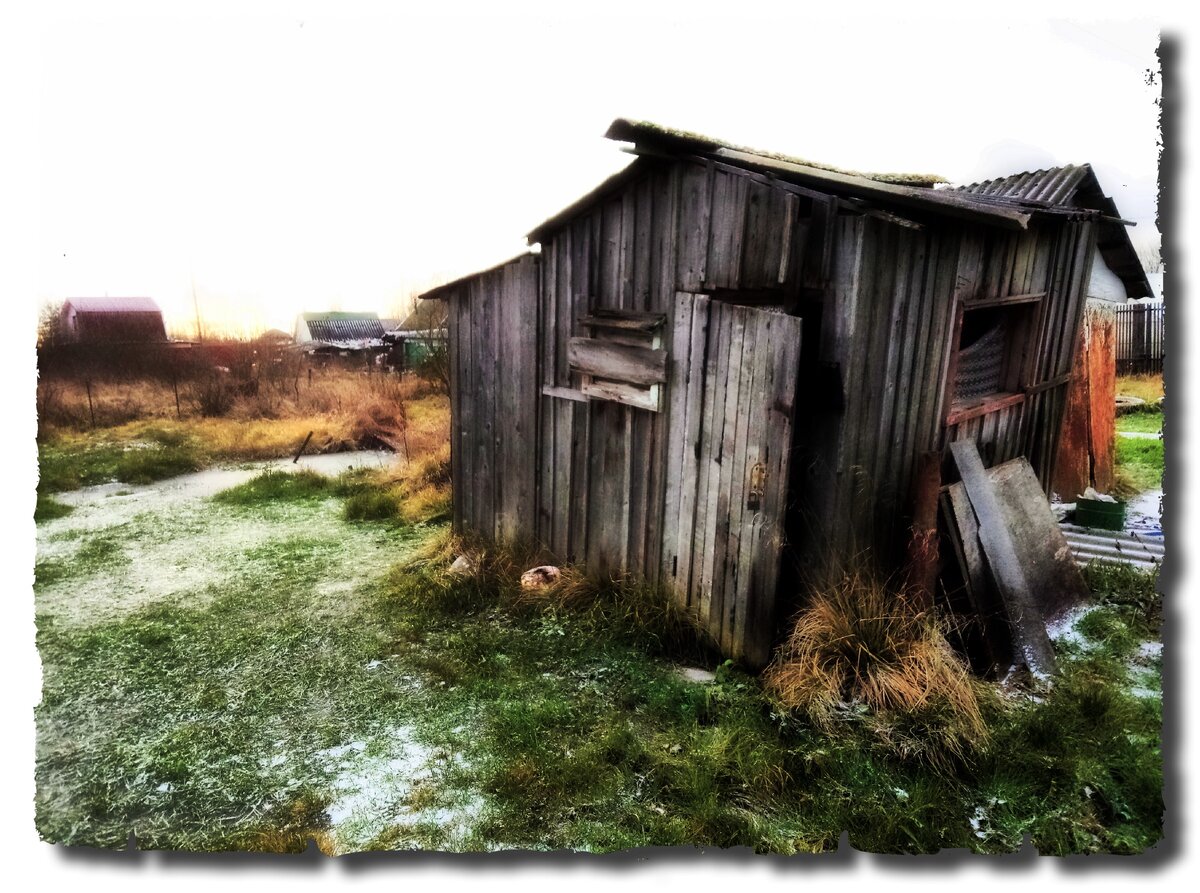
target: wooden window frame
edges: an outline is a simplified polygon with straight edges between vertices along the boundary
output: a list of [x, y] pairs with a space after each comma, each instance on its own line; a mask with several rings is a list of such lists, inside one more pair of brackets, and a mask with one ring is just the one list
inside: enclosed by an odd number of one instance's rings
[[[1022, 403], [1030, 391], [1028, 381], [1030, 339], [1035, 334], [1038, 307], [1046, 296], [1044, 292], [968, 300], [960, 300], [956, 303], [951, 345], [944, 396], [944, 424], [948, 427]], [[973, 310], [1004, 308], [1025, 308], [1016, 326], [1006, 336], [1003, 389], [968, 401], [954, 401], [960, 345], [964, 316]]]
[[579, 375], [579, 394], [585, 399], [607, 400], [655, 412], [661, 411], [662, 388], [667, 378], [667, 351], [662, 347], [666, 315], [638, 311], [594, 309], [590, 314], [579, 319], [579, 326], [589, 332], [588, 336], [571, 338], [568, 343], [568, 362], [572, 372]]

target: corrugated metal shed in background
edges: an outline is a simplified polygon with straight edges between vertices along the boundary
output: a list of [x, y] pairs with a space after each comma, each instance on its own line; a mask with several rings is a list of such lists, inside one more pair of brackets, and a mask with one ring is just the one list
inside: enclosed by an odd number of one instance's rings
[[301, 314], [300, 323], [297, 327], [297, 343], [320, 342], [332, 345], [345, 346], [355, 342], [354, 346], [367, 346], [365, 342], [382, 342], [384, 328], [376, 312], [350, 312], [334, 311], [329, 312]]

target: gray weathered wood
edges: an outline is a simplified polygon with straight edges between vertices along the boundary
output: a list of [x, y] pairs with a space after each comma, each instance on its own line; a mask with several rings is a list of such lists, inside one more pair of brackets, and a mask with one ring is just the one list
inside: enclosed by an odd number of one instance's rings
[[1017, 644], [1026, 665], [1033, 674], [1047, 676], [1058, 671], [1053, 649], [1046, 631], [1044, 619], [1039, 611], [1010, 531], [1006, 524], [1003, 508], [987, 475], [973, 441], [958, 441], [951, 445], [951, 452], [979, 524], [979, 538], [997, 589], [1004, 602]]
[[587, 338], [571, 338], [568, 347], [568, 358], [571, 368], [582, 373], [614, 381], [645, 385], [660, 384], [666, 380], [666, 351], [661, 349], [644, 348]]

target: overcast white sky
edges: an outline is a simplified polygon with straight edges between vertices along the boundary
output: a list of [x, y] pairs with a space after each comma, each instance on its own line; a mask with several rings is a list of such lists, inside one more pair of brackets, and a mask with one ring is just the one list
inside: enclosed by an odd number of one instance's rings
[[523, 249], [523, 233], [631, 159], [601, 135], [615, 116], [639, 117], [856, 169], [933, 171], [960, 183], [1058, 163], [1090, 161], [1126, 216], [1139, 222], [1134, 239], [1155, 243], [1157, 82], [1146, 83], [1156, 65], [1157, 25], [1151, 20], [1115, 22], [934, 17], [801, 19], [742, 3], [713, 14], [694, 4], [632, 21], [619, 5], [604, 15], [527, 14], [334, 18], [309, 4], [256, 16], [91, 17], [78, 14], [44, 24], [39, 48], [41, 207], [38, 300], [84, 295], [149, 295], [159, 301], [173, 328], [191, 325], [193, 282], [204, 317], [232, 327], [289, 326], [300, 309], [395, 309], [414, 290], [498, 261]]

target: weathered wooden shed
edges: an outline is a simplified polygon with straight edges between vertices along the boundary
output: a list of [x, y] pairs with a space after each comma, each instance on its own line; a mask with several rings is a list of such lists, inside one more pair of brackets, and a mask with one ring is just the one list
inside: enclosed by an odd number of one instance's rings
[[886, 567], [897, 565], [912, 515], [914, 479], [919, 460], [957, 440], [974, 440], [987, 466], [1025, 455], [1048, 486], [1099, 224], [1111, 223], [1111, 207], [1064, 207], [1033, 199], [939, 188], [934, 177], [857, 174], [619, 119], [606, 135], [632, 145], [633, 163], [527, 236], [540, 250], [427, 292], [449, 304], [455, 526], [494, 539], [524, 538], [600, 572], [633, 575], [659, 582], [695, 611], [726, 653], [756, 667], [766, 662], [780, 619], [794, 607], [794, 573], [824, 555], [866, 552]]

